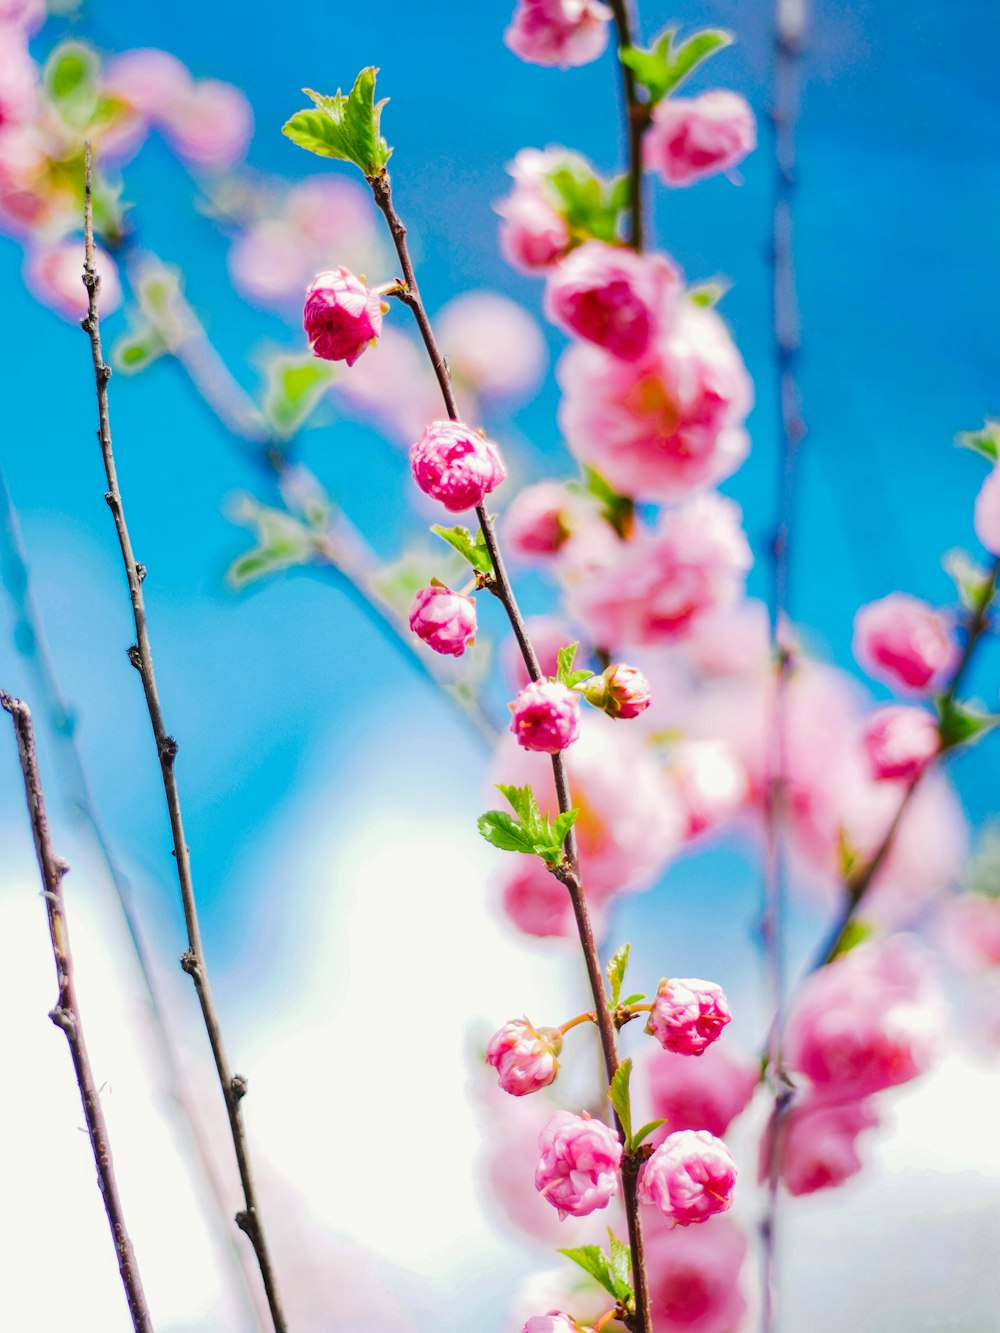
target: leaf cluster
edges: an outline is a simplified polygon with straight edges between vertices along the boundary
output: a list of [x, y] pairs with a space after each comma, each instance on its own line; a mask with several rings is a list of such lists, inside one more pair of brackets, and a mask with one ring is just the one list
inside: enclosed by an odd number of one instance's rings
[[380, 116], [387, 99], [374, 103], [376, 67], [367, 67], [360, 71], [350, 92], [346, 97], [339, 89], [333, 96], [324, 95], [307, 88], [302, 90], [313, 100], [314, 108], [302, 110], [291, 117], [281, 131], [295, 144], [317, 155], [352, 162], [370, 179], [380, 175], [385, 169], [392, 151], [380, 133]]
[[675, 91], [704, 61], [733, 42], [733, 37], [729, 32], [719, 29], [706, 29], [695, 33], [682, 42], [675, 42], [679, 30], [671, 25], [659, 35], [649, 49], [633, 46], [623, 48], [619, 55], [622, 63], [632, 70], [637, 83], [647, 91], [651, 108]]
[[497, 783], [497, 787], [514, 811], [514, 816], [498, 810], [487, 811], [478, 820], [479, 831], [488, 842], [502, 850], [538, 855], [549, 865], [557, 867], [564, 859], [564, 841], [579, 812], [576, 808], [560, 814], [553, 820], [542, 814], [530, 785], [520, 787]]
[[630, 1280], [631, 1262], [629, 1247], [617, 1238], [609, 1228], [609, 1255], [605, 1254], [601, 1247], [593, 1244], [559, 1250], [559, 1252], [574, 1262], [596, 1280], [617, 1302], [626, 1307], [635, 1299]]

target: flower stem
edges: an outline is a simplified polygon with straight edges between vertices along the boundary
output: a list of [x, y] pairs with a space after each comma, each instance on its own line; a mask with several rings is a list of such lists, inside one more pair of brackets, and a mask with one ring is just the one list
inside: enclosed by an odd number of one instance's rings
[[[633, 70], [619, 59], [627, 132], [629, 217], [628, 243], [632, 249], [641, 252], [644, 246], [642, 139], [649, 122], [649, 109], [639, 98]], [[618, 52], [633, 44], [632, 29], [629, 0], [609, 0], [616, 31]]]

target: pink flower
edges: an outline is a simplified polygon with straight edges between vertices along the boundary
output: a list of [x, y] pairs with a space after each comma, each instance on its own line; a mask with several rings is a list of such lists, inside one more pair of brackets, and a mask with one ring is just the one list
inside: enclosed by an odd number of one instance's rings
[[679, 272], [664, 254], [643, 255], [592, 239], [574, 250], [549, 274], [545, 297], [545, 311], [548, 318], [569, 332], [628, 362], [643, 358], [655, 335], [671, 322], [682, 288]]
[[[25, 283], [36, 298], [67, 320], [78, 321], [87, 315], [88, 307], [87, 293], [82, 280], [84, 256], [84, 239], [78, 238], [43, 248], [28, 251], [22, 269]], [[95, 264], [101, 280], [99, 306], [102, 317], [109, 314], [121, 304], [121, 289], [116, 263], [103, 249], [95, 246]]]
[[570, 536], [566, 515], [570, 498], [564, 486], [555, 481], [545, 481], [522, 489], [514, 498], [503, 515], [503, 534], [506, 548], [513, 554], [527, 560], [556, 554]]
[[194, 83], [186, 66], [174, 56], [163, 50], [151, 48], [130, 50], [111, 58], [103, 72], [103, 82], [108, 92], [128, 105], [143, 116], [155, 121], [163, 121], [191, 92]]
[[160, 111], [165, 135], [176, 152], [192, 166], [214, 172], [229, 170], [243, 159], [252, 134], [253, 118], [251, 107], [244, 93], [231, 84], [215, 80], [199, 80], [181, 99], [171, 102]]
[[[519, 931], [537, 938], [576, 937], [575, 917], [567, 890], [546, 868], [542, 861], [535, 857], [507, 858], [498, 876], [501, 889], [501, 905], [508, 918]], [[595, 889], [589, 882], [584, 886], [594, 932], [599, 933], [605, 904], [610, 894]]]
[[549, 1028], [537, 1030], [526, 1020], [512, 1020], [504, 1025], [489, 1041], [485, 1058], [487, 1063], [497, 1070], [499, 1086], [510, 1095], [521, 1097], [554, 1083], [559, 1067], [557, 1057], [562, 1046], [562, 1036], [557, 1030]]
[[871, 675], [898, 689], [920, 692], [936, 687], [956, 665], [957, 650], [945, 617], [923, 601], [902, 593], [894, 593], [864, 606], [855, 615], [853, 652], [860, 665]]
[[708, 492], [661, 516], [657, 530], [639, 530], [631, 541], [617, 544], [602, 567], [596, 567], [568, 591], [567, 599], [574, 616], [586, 626], [592, 642], [610, 648], [671, 643], [683, 638], [701, 615], [736, 603], [753, 558], [740, 524], [740, 509], [733, 501]]
[[756, 145], [756, 127], [753, 113], [744, 98], [730, 91], [714, 90], [692, 98], [671, 97], [663, 99], [653, 111], [651, 124], [644, 138], [643, 156], [646, 169], [656, 171], [668, 186], [686, 186], [698, 180], [734, 168]]
[[35, 118], [38, 106], [39, 70], [29, 53], [23, 34], [12, 28], [0, 25], [0, 129], [8, 129], [12, 126], [26, 124]]
[[512, 23], [504, 35], [505, 44], [518, 56], [529, 63], [566, 68], [595, 61], [605, 50], [608, 40], [608, 26], [612, 16], [611, 10], [599, 0], [518, 0]]
[[944, 936], [949, 952], [961, 966], [971, 968], [1000, 968], [1000, 897], [990, 896], [983, 892], [965, 891], [949, 899], [944, 906]]
[[579, 1217], [605, 1207], [616, 1193], [623, 1148], [615, 1132], [602, 1122], [591, 1118], [585, 1113], [578, 1115], [559, 1110], [549, 1119], [539, 1138], [540, 1157], [535, 1172], [535, 1187], [564, 1218], [567, 1214]]
[[[791, 1195], [800, 1196], [839, 1185], [859, 1171], [862, 1165], [857, 1153], [856, 1138], [861, 1131], [878, 1125], [879, 1117], [869, 1101], [828, 1102], [808, 1100], [795, 1104], [785, 1113], [779, 1128], [780, 1177]], [[761, 1179], [766, 1175], [768, 1158], [768, 1139], [765, 1135], [761, 1153]]]
[[455, 298], [437, 315], [435, 326], [439, 343], [447, 357], [452, 376], [458, 385], [483, 398], [524, 401], [531, 397], [544, 377], [547, 361], [547, 349], [539, 326], [524, 308], [499, 293], [487, 291], [472, 291]]
[[805, 1075], [822, 1095], [839, 1098], [862, 1098], [915, 1078], [931, 1064], [941, 1027], [941, 1000], [929, 976], [925, 956], [911, 938], [897, 934], [883, 943], [862, 945], [806, 978], [792, 1006], [786, 1031], [785, 1054], [789, 1066]]
[[339, 267], [317, 275], [306, 292], [303, 320], [305, 330], [314, 355], [326, 360], [344, 360], [350, 368], [377, 339], [381, 330], [383, 310], [380, 295], [347, 269]]
[[698, 1056], [721, 1035], [722, 1030], [732, 1019], [723, 989], [714, 983], [691, 978], [662, 980], [656, 993], [645, 1032], [656, 1037], [665, 1050], [673, 1053]]
[[[384, 324], [377, 343], [347, 374], [334, 380], [334, 393], [341, 407], [366, 424], [376, 424], [401, 443], [409, 444], [440, 409], [440, 391], [422, 349], [398, 327], [391, 324]], [[386, 394], [386, 384], [393, 385], [393, 393]]]
[[974, 521], [976, 535], [985, 548], [993, 554], [1000, 556], [1000, 467], [995, 466], [985, 479], [975, 502]]
[[459, 657], [474, 643], [477, 629], [476, 607], [472, 599], [438, 584], [419, 589], [409, 610], [409, 628], [435, 652]]
[[504, 257], [513, 267], [528, 273], [543, 271], [553, 265], [570, 247], [570, 236], [566, 222], [559, 209], [559, 197], [547, 178], [557, 170], [564, 168], [571, 171], [579, 164], [586, 165], [579, 156], [559, 147], [551, 147], [544, 150], [522, 149], [508, 169], [514, 180], [513, 191], [496, 205], [496, 211], [502, 219], [499, 235], [500, 248]]
[[705, 1221], [714, 1214], [726, 1211], [731, 1205], [736, 1176], [736, 1165], [724, 1142], [705, 1130], [681, 1130], [668, 1135], [642, 1167], [639, 1179], [638, 1196], [641, 1203], [652, 1204], [676, 1224], [684, 1226]]
[[504, 480], [506, 472], [497, 447], [483, 436], [461, 422], [437, 420], [428, 425], [410, 451], [411, 470], [418, 487], [452, 512], [460, 512], [480, 505], [486, 495]]
[[939, 751], [940, 745], [937, 721], [931, 713], [919, 708], [893, 705], [875, 711], [867, 720], [861, 739], [862, 747], [871, 768], [872, 776], [878, 781], [897, 779], [914, 780]]
[[741, 358], [719, 314], [682, 299], [669, 326], [658, 331], [639, 360], [624, 360], [597, 346], [573, 345], [561, 358], [556, 374], [564, 394], [558, 417], [573, 455], [599, 471], [619, 492], [649, 500], [674, 501], [728, 476], [740, 466], [750, 445], [743, 425], [753, 399], [752, 386]]
[[726, 823], [740, 808], [750, 789], [745, 770], [724, 742], [716, 740], [692, 740], [682, 742], [671, 748], [667, 773], [686, 818], [686, 837], [690, 839]]
[[510, 729], [523, 749], [553, 754], [565, 749], [578, 737], [580, 706], [580, 695], [556, 681], [542, 679], [530, 683], [520, 691], [509, 708], [513, 715]]
[[[646, 1065], [652, 1117], [665, 1119], [671, 1130], [706, 1130], [720, 1138], [732, 1122], [747, 1106], [759, 1082], [758, 1070], [753, 1064], [732, 1054], [724, 1044], [710, 1046], [697, 1060], [651, 1048]], [[662, 1139], [667, 1130], [657, 1131]]]
[[730, 1218], [718, 1216], [699, 1227], [675, 1227], [658, 1222], [655, 1216], [644, 1219], [645, 1246], [650, 1294], [654, 1312], [654, 1333], [737, 1333], [744, 1329], [747, 1304], [740, 1288], [740, 1279], [747, 1243]]
[[534, 1316], [527, 1321], [523, 1328], [522, 1333], [580, 1333], [580, 1326], [570, 1316], [554, 1310], [543, 1316]]
[[622, 664], [612, 664], [600, 675], [595, 675], [580, 685], [580, 691], [590, 704], [615, 719], [633, 719], [649, 707], [651, 700], [649, 683], [644, 674], [636, 668]]

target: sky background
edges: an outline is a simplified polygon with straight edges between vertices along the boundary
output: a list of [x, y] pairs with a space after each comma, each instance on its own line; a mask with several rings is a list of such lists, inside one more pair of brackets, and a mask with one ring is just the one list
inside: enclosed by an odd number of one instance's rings
[[[180, 742], [179, 771], [209, 953], [233, 1042], [254, 1073], [253, 1115], [280, 1174], [309, 1175], [310, 1155], [288, 1147], [289, 1100], [273, 1088], [341, 1037], [376, 1079], [374, 1021], [360, 1027], [351, 1003], [371, 991], [367, 1014], [394, 1013], [386, 992], [431, 976], [423, 1013], [462, 1004], [445, 1026], [454, 1063], [447, 1087], [460, 1096], [468, 1013], [487, 1026], [524, 1007], [525, 988], [556, 994], [568, 967], [501, 934], [482, 903], [491, 858], [473, 832], [485, 785], [481, 753], [440, 701], [344, 594], [314, 574], [288, 574], [239, 596], [224, 585], [224, 569], [247, 542], [221, 511], [239, 489], [265, 494], [173, 364], [110, 386], [116, 452], [137, 555], [146, 565], [154, 650], [168, 724]], [[975, 549], [970, 516], [984, 466], [951, 441], [1000, 409], [996, 227], [1000, 198], [995, 142], [1000, 106], [995, 64], [1000, 14], [991, 1], [816, 4], [803, 69], [796, 249], [803, 336], [800, 379], [806, 423], [792, 557], [791, 610], [817, 645], [848, 670], [855, 608], [897, 588], [944, 603], [952, 591], [939, 559], [953, 545]], [[539, 314], [540, 284], [511, 272], [498, 256], [493, 202], [507, 191], [505, 167], [520, 147], [566, 143], [609, 172], [618, 162], [617, 80], [610, 58], [566, 74], [521, 64], [501, 43], [509, 4], [300, 4], [280, 16], [261, 5], [140, 6], [89, 2], [65, 29], [108, 52], [153, 45], [173, 51], [196, 73], [242, 86], [254, 106], [250, 167], [295, 179], [320, 167], [278, 132], [309, 86], [329, 93], [377, 63], [397, 204], [414, 234], [424, 296], [432, 311], [466, 288], [500, 289]], [[99, 460], [87, 340], [25, 294], [17, 244], [0, 238], [0, 277], [7, 303], [2, 451], [56, 668], [74, 708], [98, 803], [165, 960], [181, 949], [165, 814], [140, 690], [124, 653], [133, 635]], [[757, 559], [750, 591], [766, 591], [765, 543], [774, 523], [776, 450], [767, 259], [773, 178], [766, 125], [770, 56], [767, 5], [742, 1], [685, 6], [683, 25], [724, 24], [739, 38], [693, 86], [728, 85], [747, 95], [761, 119], [761, 147], [741, 168], [741, 186], [722, 179], [656, 197], [655, 233], [693, 281], [722, 273], [734, 282], [722, 305], [757, 386], [750, 461], [722, 488], [740, 502]], [[661, 889], [626, 902], [614, 933], [637, 938], [637, 967], [658, 973], [666, 939], [695, 974], [717, 975], [744, 999], [743, 1040], [755, 1041], [756, 974], [750, 935], [757, 908], [757, 870], [735, 847], [674, 867]], [[255, 387], [254, 353], [265, 342], [302, 346], [295, 326], [247, 305], [228, 283], [225, 240], [193, 206], [198, 187], [155, 136], [126, 172], [142, 242], [185, 271], [188, 294], [238, 378]], [[392, 557], [418, 529], [403, 454], [359, 425], [339, 420], [307, 434], [302, 454], [381, 553]], [[384, 1250], [400, 1263], [434, 1281], [458, 1281], [445, 1252], [473, 1233], [498, 1284], [516, 1270], [470, 1222], [471, 1188], [456, 1168], [455, 1233], [423, 1248], [413, 1240], [418, 1214], [403, 1208]], [[30, 879], [30, 853], [10, 745], [0, 752], [0, 828], [5, 902]], [[995, 812], [998, 764], [988, 744], [955, 764], [955, 779], [975, 823]], [[540, 452], [539, 470], [563, 467], [553, 378], [515, 424]], [[101, 922], [100, 887], [52, 781], [60, 838], [90, 895], [81, 910]], [[382, 1206], [348, 1213], [331, 1204], [322, 1218], [374, 1247], [387, 1224]], [[31, 697], [30, 674], [12, 647], [7, 606], [0, 621], [0, 682]], [[385, 1075], [367, 1112], [388, 1135], [400, 1114]], [[981, 654], [973, 688], [996, 704], [998, 655], [994, 646]], [[46, 963], [38, 904], [17, 946]], [[641, 27], [647, 40], [676, 13], [646, 2]], [[817, 918], [797, 908], [794, 947], [804, 949]], [[35, 1041], [49, 1040], [28, 1011], [21, 990], [11, 1000]], [[415, 1056], [396, 1053], [401, 1084], [421, 1074]], [[333, 1177], [349, 1196], [353, 1166], [344, 1160]], [[64, 29], [54, 20], [36, 43], [39, 53]], [[312, 1110], [303, 1117], [300, 1144], [320, 1125]], [[465, 1112], [454, 1146], [475, 1140]], [[434, 1327], [464, 1326], [452, 1307]], [[109, 340], [125, 326], [120, 313], [106, 320]], [[542, 608], [542, 590], [528, 582], [528, 605]], [[43, 730], [43, 758], [54, 771], [55, 753]]]

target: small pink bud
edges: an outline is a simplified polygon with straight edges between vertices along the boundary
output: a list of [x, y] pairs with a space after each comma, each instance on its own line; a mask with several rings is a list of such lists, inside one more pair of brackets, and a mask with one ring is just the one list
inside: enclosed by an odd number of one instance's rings
[[490, 1040], [486, 1053], [486, 1063], [497, 1069], [499, 1086], [512, 1096], [525, 1096], [553, 1083], [559, 1068], [557, 1057], [562, 1047], [562, 1036], [557, 1030], [550, 1028], [536, 1029], [526, 1020], [512, 1020], [504, 1025]]
[[539, 1138], [540, 1158], [535, 1171], [535, 1187], [559, 1212], [561, 1219], [568, 1214], [580, 1217], [607, 1206], [618, 1188], [618, 1173], [623, 1153], [622, 1145], [614, 1131], [602, 1122], [591, 1118], [585, 1113], [578, 1115], [559, 1110], [547, 1122]]
[[896, 688], [922, 692], [940, 683], [957, 659], [957, 651], [944, 616], [919, 599], [897, 592], [862, 607], [856, 614], [854, 626], [854, 653], [860, 665], [873, 676]]
[[544, 1316], [535, 1316], [529, 1319], [523, 1328], [522, 1333], [581, 1333], [579, 1324], [569, 1316], [561, 1312], [553, 1310]]
[[862, 746], [870, 765], [873, 777], [877, 780], [905, 779], [911, 781], [918, 776], [939, 751], [940, 745], [938, 725], [932, 714], [922, 709], [898, 705], [892, 705], [878, 710], [868, 718], [862, 737]]
[[505, 44], [519, 57], [529, 63], [566, 68], [596, 61], [606, 48], [612, 11], [599, 0], [518, 0], [512, 23], [504, 35]]
[[657, 991], [645, 1032], [655, 1036], [666, 1051], [698, 1056], [721, 1035], [722, 1030], [732, 1019], [724, 992], [717, 984], [693, 978], [662, 980]]
[[630, 719], [636, 717], [650, 705], [650, 687], [645, 675], [636, 668], [621, 664], [612, 664], [603, 673], [581, 683], [579, 690], [591, 705], [618, 719]]
[[496, 445], [461, 422], [435, 421], [428, 425], [410, 451], [411, 470], [418, 487], [452, 512], [460, 512], [480, 505], [486, 495], [504, 480], [506, 472]]
[[654, 1205], [675, 1224], [684, 1226], [705, 1221], [713, 1215], [730, 1209], [736, 1177], [736, 1165], [724, 1142], [705, 1130], [682, 1130], [669, 1135], [644, 1164], [639, 1178], [638, 1195], [640, 1202]]
[[471, 598], [452, 591], [444, 586], [435, 584], [418, 590], [410, 609], [409, 616], [409, 629], [437, 653], [459, 657], [474, 643], [477, 629], [476, 607]]
[[314, 355], [327, 360], [344, 360], [350, 368], [367, 348], [374, 344], [381, 330], [382, 312], [380, 296], [346, 268], [340, 267], [318, 274], [306, 294], [303, 324]]
[[975, 502], [974, 517], [974, 525], [977, 536], [984, 547], [994, 555], [1000, 555], [1000, 466], [995, 466], [985, 479]]
[[580, 696], [559, 682], [540, 680], [523, 687], [509, 707], [513, 715], [510, 729], [523, 749], [553, 754], [565, 749], [577, 738], [579, 726]]
[[743, 97], [726, 90], [713, 90], [692, 98], [664, 98], [653, 111], [651, 124], [644, 138], [644, 164], [646, 169], [658, 172], [666, 185], [683, 186], [734, 167], [756, 146], [756, 128], [753, 112]]

